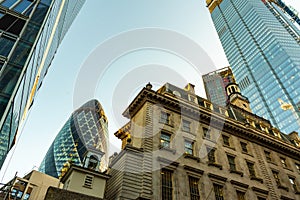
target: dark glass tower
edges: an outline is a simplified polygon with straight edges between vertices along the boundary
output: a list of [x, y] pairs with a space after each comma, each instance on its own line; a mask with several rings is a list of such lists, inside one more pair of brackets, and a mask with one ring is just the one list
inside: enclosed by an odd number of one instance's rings
[[99, 154], [105, 153], [101, 160], [100, 170], [103, 171], [107, 168], [108, 164], [108, 122], [100, 103], [96, 100], [91, 100], [72, 113], [71, 116], [59, 132], [44, 158], [40, 166], [39, 171], [58, 178], [61, 174], [61, 170], [68, 161], [80, 166], [83, 166], [85, 159], [89, 153], [101, 155]]
[[226, 90], [226, 86], [231, 83], [235, 83], [235, 80], [230, 67], [225, 67], [225, 68], [214, 71], [209, 73], [202, 76], [204, 84], [206, 95], [208, 100], [209, 100], [213, 103], [223, 106], [226, 106], [228, 98], [228, 96]]
[[40, 87], [58, 47], [71, 24], [86, 0], [0, 0], [0, 142], [0, 169], [8, 152], [14, 144], [17, 132], [25, 118], [28, 111], [33, 102], [36, 92]]
[[[247, 97], [251, 103], [251, 107], [254, 113], [269, 120], [283, 132], [288, 133], [295, 131], [300, 132], [300, 123], [299, 112], [297, 105], [300, 101], [300, 31], [277, 5], [266, 0], [207, 0], [206, 2], [219, 37], [236, 79], [239, 84], [243, 94]], [[280, 0], [276, 0], [277, 4], [282, 3]], [[292, 106], [283, 106], [288, 104]]]

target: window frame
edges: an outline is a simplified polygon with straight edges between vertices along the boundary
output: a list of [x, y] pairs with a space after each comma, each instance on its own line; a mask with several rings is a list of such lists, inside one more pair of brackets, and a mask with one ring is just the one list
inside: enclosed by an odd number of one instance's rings
[[[171, 200], [173, 199], [173, 171], [168, 169], [163, 168], [162, 170], [161, 168], [161, 195], [162, 199]], [[164, 176], [167, 174], [167, 177]]]
[[191, 124], [192, 122], [185, 119], [182, 119], [182, 130], [186, 132], [189, 132], [190, 134], [191, 130]]
[[[193, 200], [200, 200], [200, 196], [199, 183], [199, 178], [197, 178], [193, 176], [188, 176], [189, 185], [190, 193], [190, 199]], [[195, 181], [194, 183], [191, 181]]]
[[243, 153], [249, 154], [248, 143], [241, 141], [240, 140], [240, 145], [242, 150], [242, 154]]
[[[194, 155], [194, 141], [189, 140], [185, 139], [184, 142], [184, 148], [185, 154], [192, 155]], [[191, 144], [191, 148], [187, 147], [186, 145], [187, 143]], [[191, 153], [187, 152], [187, 150], [191, 150]]]
[[[171, 146], [171, 139], [172, 135], [169, 133], [165, 131], [161, 131], [160, 136], [160, 147], [163, 148], [169, 148], [170, 150]], [[165, 140], [162, 136], [164, 135], [170, 138], [168, 139], [170, 140]], [[168, 144], [166, 145], [163, 144]]]
[[224, 200], [224, 186], [216, 183], [213, 183], [213, 188], [215, 195], [215, 199], [218, 200]]
[[[226, 135], [222, 135], [223, 145], [226, 146], [230, 147], [231, 146], [230, 143], [230, 137]], [[223, 139], [226, 138], [225, 140]]]
[[158, 122], [165, 124], [170, 125], [171, 121], [170, 116], [171, 118], [171, 114], [165, 111], [161, 111], [160, 114], [160, 121]]

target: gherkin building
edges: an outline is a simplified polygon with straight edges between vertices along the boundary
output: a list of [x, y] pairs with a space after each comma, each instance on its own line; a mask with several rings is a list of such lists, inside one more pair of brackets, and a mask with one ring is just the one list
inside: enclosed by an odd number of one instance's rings
[[96, 100], [90, 100], [75, 111], [73, 112], [71, 116], [64, 125], [56, 137], [46, 154], [38, 170], [53, 177], [60, 177], [61, 171], [66, 163], [71, 163], [79, 166], [83, 166], [84, 160], [88, 152], [104, 153], [100, 161], [100, 167], [99, 171], [103, 171], [107, 168], [108, 162], [108, 122], [102, 107], [100, 103]]

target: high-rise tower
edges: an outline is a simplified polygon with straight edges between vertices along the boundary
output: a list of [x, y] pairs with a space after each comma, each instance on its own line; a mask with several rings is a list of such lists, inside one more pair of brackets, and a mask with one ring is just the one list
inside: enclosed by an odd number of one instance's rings
[[86, 0], [0, 0], [0, 142], [0, 169], [8, 152], [14, 144], [18, 130], [19, 130], [28, 110], [32, 104], [36, 93], [40, 87], [58, 47], [71, 24]]
[[[264, 0], [207, 0], [206, 2], [219, 37], [236, 79], [240, 86], [242, 93], [249, 98], [253, 112], [258, 115], [268, 119], [283, 132], [288, 133], [295, 131], [300, 132], [300, 124], [299, 111], [296, 106], [300, 101], [300, 31], [277, 5], [280, 5], [286, 11], [290, 10], [279, 0], [270, 1]], [[289, 109], [283, 109], [282, 103], [290, 104]], [[294, 16], [294, 19], [298, 24], [299, 18]], [[287, 12], [292, 16], [291, 12]]]
[[231, 83], [235, 83], [235, 80], [232, 71], [230, 67], [225, 67], [225, 68], [214, 71], [209, 73], [202, 76], [204, 84], [206, 95], [208, 100], [209, 100], [213, 103], [215, 103], [222, 106], [225, 106], [228, 98], [228, 95], [226, 91], [226, 86]]
[[76, 165], [83, 166], [87, 158], [93, 157], [102, 164], [99, 167], [102, 171], [106, 169], [108, 165], [108, 122], [102, 107], [100, 103], [96, 100], [91, 100], [72, 113], [71, 117], [67, 121], [62, 128], [51, 145], [40, 166], [39, 171], [43, 172], [54, 177], [59, 177], [64, 166], [67, 162], [71, 162]]

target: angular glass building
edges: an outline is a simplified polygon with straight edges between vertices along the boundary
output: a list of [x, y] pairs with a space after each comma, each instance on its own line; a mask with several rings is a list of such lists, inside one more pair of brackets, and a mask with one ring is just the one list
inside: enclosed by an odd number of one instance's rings
[[202, 76], [203, 81], [207, 98], [209, 100], [213, 103], [217, 104], [221, 106], [226, 106], [228, 98], [228, 96], [226, 90], [226, 86], [231, 83], [235, 83], [235, 80], [232, 71], [230, 67], [226, 67], [209, 73]]
[[37, 91], [40, 87], [58, 47], [71, 24], [86, 0], [0, 0], [0, 142], [0, 169], [8, 152], [14, 144], [16, 135], [21, 126], [21, 124], [34, 100]]
[[289, 9], [279, 0], [268, 1], [264, 0], [206, 0], [207, 6], [211, 14], [212, 19], [231, 67], [236, 80], [245, 96], [247, 96], [251, 103], [251, 107], [254, 113], [271, 121], [271, 123], [283, 132], [288, 133], [295, 131], [300, 132], [300, 122], [298, 105], [300, 100], [300, 31], [292, 21], [299, 22], [295, 18], [291, 20], [286, 14]]
[[86, 157], [90, 153], [100, 154], [105, 153], [101, 160], [100, 170], [103, 171], [107, 168], [108, 164], [108, 123], [104, 112], [100, 104], [97, 100], [91, 100], [72, 113], [72, 115], [64, 125], [56, 137], [46, 154], [38, 170], [53, 177], [60, 177], [62, 169], [67, 162], [71, 162], [82, 167]]

